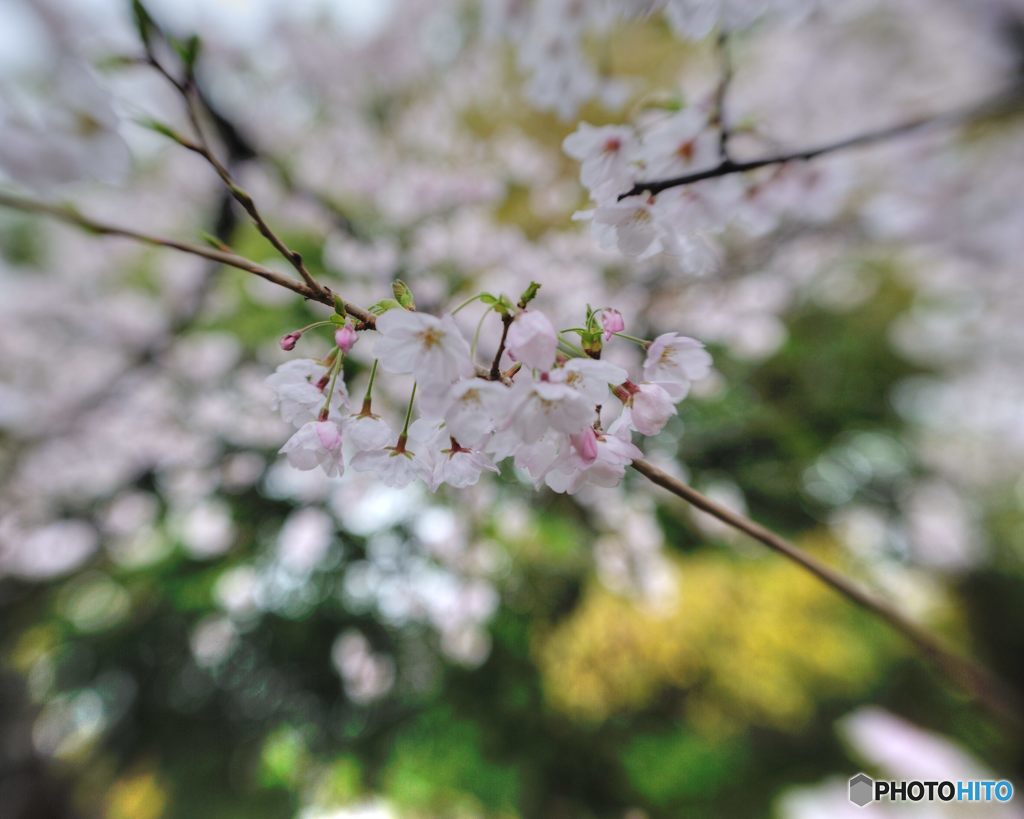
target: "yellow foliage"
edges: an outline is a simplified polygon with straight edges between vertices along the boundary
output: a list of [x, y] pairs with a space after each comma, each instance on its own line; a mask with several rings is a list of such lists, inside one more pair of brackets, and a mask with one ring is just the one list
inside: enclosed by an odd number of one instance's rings
[[717, 553], [672, 559], [678, 590], [675, 602], [656, 610], [616, 595], [594, 583], [574, 613], [535, 643], [548, 700], [557, 708], [579, 719], [599, 721], [617, 712], [641, 708], [658, 695], [669, 690], [686, 691], [685, 708], [694, 726], [718, 733], [730, 726], [758, 724], [781, 728], [798, 727], [812, 716], [817, 698], [856, 695], [876, 678], [889, 647], [887, 636], [844, 599], [805, 572], [769, 555], [761, 559], [741, 559]]
[[106, 815], [107, 819], [157, 819], [164, 814], [167, 803], [167, 794], [152, 772], [142, 772], [119, 780], [112, 785], [108, 794]]

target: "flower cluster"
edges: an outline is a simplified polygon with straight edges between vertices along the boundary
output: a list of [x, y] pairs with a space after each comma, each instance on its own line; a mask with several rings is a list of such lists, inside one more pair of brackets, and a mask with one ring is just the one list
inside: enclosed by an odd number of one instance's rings
[[[351, 404], [341, 374], [344, 357], [355, 342], [356, 332], [347, 324], [336, 332], [336, 348], [324, 361], [296, 360], [283, 364], [269, 380], [282, 418], [298, 428], [281, 450], [294, 467], [305, 470], [321, 467], [330, 476], [340, 475], [346, 468], [371, 473], [390, 486], [404, 486], [419, 478], [433, 491], [443, 484], [458, 488], [474, 485], [484, 472], [498, 472], [497, 464], [508, 457], [539, 486], [572, 494], [587, 484], [610, 487], [619, 484], [628, 465], [642, 454], [632, 441], [632, 434], [656, 435], [676, 412], [676, 404], [688, 395], [691, 383], [708, 375], [712, 359], [699, 341], [669, 332], [649, 342], [624, 335], [625, 320], [615, 309], [587, 310], [585, 326], [558, 331], [544, 313], [527, 305], [537, 290], [533, 285], [515, 307], [507, 297], [478, 296], [502, 316], [503, 340], [489, 371], [478, 367], [470, 347], [450, 313], [440, 317], [396, 306], [376, 318], [375, 361], [366, 395], [358, 411]], [[398, 431], [373, 411], [372, 394], [377, 372], [415, 377], [403, 425]], [[600, 359], [603, 344], [618, 336], [647, 349], [640, 379], [634, 381], [623, 367]], [[290, 349], [303, 329], [284, 337], [282, 345]], [[580, 347], [562, 338], [576, 333]]]
[[818, 220], [832, 216], [841, 200], [842, 179], [825, 173], [821, 168], [788, 163], [744, 175], [724, 174], [652, 194], [646, 192], [625, 196], [639, 182], [674, 178], [715, 169], [723, 159], [721, 129], [711, 100], [676, 111], [647, 112], [637, 124], [596, 127], [584, 122], [562, 142], [565, 153], [581, 162], [580, 180], [590, 193], [594, 208], [575, 213], [575, 220], [590, 221], [593, 235], [603, 248], [620, 252], [629, 257], [647, 259], [663, 255], [674, 260], [683, 271], [698, 275], [714, 270], [719, 253], [715, 239], [732, 225], [755, 237], [769, 233], [786, 214]]
[[587, 42], [606, 33], [622, 18], [646, 17], [661, 12], [676, 36], [686, 40], [701, 40], [716, 29], [727, 31], [747, 28], [766, 16], [787, 19], [804, 16], [820, 4], [820, 0], [613, 0], [586, 2], [575, 0], [488, 0], [484, 6], [484, 30], [494, 39], [501, 38], [512, 42], [516, 48], [518, 68], [526, 77], [525, 94], [536, 108], [553, 111], [563, 119], [569, 119], [588, 101], [597, 100], [607, 107], [616, 108], [624, 104], [632, 91], [628, 82], [607, 74], [588, 54]]

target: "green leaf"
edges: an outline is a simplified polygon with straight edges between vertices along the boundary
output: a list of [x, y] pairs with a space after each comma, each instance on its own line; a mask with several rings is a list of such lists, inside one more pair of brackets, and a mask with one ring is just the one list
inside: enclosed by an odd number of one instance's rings
[[140, 0], [132, 0], [132, 10], [136, 28], [140, 38], [147, 49], [151, 46], [153, 34], [159, 31], [151, 15]]
[[202, 231], [200, 235], [202, 239], [205, 243], [218, 250], [226, 252], [231, 252], [231, 248], [223, 241], [218, 237], [206, 231]]
[[393, 299], [382, 299], [369, 307], [369, 311], [375, 315], [381, 315], [389, 310], [397, 308], [401, 308], [402, 305], [397, 301]]
[[416, 308], [415, 301], [411, 289], [401, 279], [397, 279], [392, 283], [393, 294], [399, 305], [407, 310], [414, 311]]
[[531, 281], [529, 285], [521, 295], [518, 304], [519, 308], [525, 308], [536, 296], [541, 286], [538, 282]]
[[140, 126], [166, 137], [180, 144], [184, 141], [184, 137], [167, 124], [158, 120], [151, 118], [140, 118], [135, 121]]
[[199, 56], [201, 45], [201, 41], [198, 35], [193, 35], [185, 40], [174, 39], [172, 44], [187, 70], [191, 73]]

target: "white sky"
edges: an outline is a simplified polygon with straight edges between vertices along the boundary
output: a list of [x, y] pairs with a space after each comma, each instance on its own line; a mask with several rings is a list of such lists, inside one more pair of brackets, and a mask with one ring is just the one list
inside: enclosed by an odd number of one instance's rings
[[[157, 19], [182, 32], [198, 31], [241, 44], [256, 42], [271, 34], [274, 20], [286, 15], [295, 19], [317, 19], [325, 16], [335, 21], [342, 32], [357, 40], [371, 36], [386, 25], [396, 0], [147, 0], [147, 5]], [[33, 0], [0, 0], [0, 75], [10, 74], [20, 69], [44, 67], [37, 65], [45, 51], [38, 21], [30, 8]], [[110, 20], [116, 26], [116, 21], [128, 19], [129, 0], [58, 0], [50, 6], [68, 10], [68, 14], [75, 17], [82, 15], [95, 22]]]

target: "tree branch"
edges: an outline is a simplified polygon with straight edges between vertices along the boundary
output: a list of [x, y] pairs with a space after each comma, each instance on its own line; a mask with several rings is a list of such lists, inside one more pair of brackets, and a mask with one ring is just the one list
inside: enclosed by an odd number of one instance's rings
[[751, 537], [804, 569], [860, 607], [881, 618], [908, 640], [951, 681], [994, 715], [1024, 726], [1024, 709], [1017, 695], [1001, 680], [985, 668], [955, 652], [929, 632], [906, 617], [887, 603], [878, 599], [832, 568], [820, 562], [796, 546], [757, 523], [717, 503], [645, 460], [638, 460], [631, 463], [634, 469], [649, 480], [723, 523]]
[[619, 200], [645, 193], [653, 195], [672, 188], [684, 186], [706, 180], [796, 161], [808, 161], [827, 154], [887, 141], [933, 127], [962, 125], [984, 117], [1017, 109], [1024, 98], [1024, 88], [1016, 86], [978, 104], [947, 112], [919, 117], [891, 126], [864, 132], [844, 139], [811, 147], [745, 161], [734, 161], [726, 157], [717, 165], [704, 170], [662, 180], [641, 181], [619, 196]]
[[[143, 42], [147, 63], [163, 76], [182, 97], [189, 122], [194, 133], [195, 141], [180, 140], [180, 144], [203, 158], [215, 171], [231, 194], [248, 215], [260, 233], [297, 272], [309, 290], [315, 292], [325, 291], [308, 270], [300, 253], [291, 249], [266, 221], [250, 194], [237, 183], [228, 167], [219, 160], [208, 142], [201, 120], [201, 108], [210, 108], [196, 86], [193, 64], [185, 65], [183, 78], [179, 80], [158, 59], [149, 39], [144, 37]], [[161, 28], [149, 19], [156, 32], [166, 43], [168, 39]]]
[[[51, 217], [98, 235], [123, 237], [147, 245], [166, 247], [203, 258], [245, 271], [292, 291], [305, 298], [335, 308], [334, 294], [326, 287], [318, 284], [314, 287], [280, 274], [239, 255], [209, 247], [178, 241], [99, 221], [83, 215], [73, 208], [43, 202], [26, 197], [0, 191], [0, 206]], [[345, 312], [371, 329], [375, 324], [375, 317], [368, 311], [345, 302]]]
[[731, 130], [726, 122], [726, 103], [729, 90], [734, 74], [732, 59], [730, 49], [728, 31], [722, 29], [716, 41], [716, 49], [720, 66], [720, 78], [714, 95], [714, 105], [711, 122], [719, 128], [719, 155], [721, 162], [732, 161], [728, 143], [731, 136]]
[[502, 377], [500, 366], [501, 359], [504, 351], [509, 328], [514, 317], [507, 313], [502, 316], [502, 332], [497, 350], [488, 374], [488, 378], [493, 381], [500, 381]]

